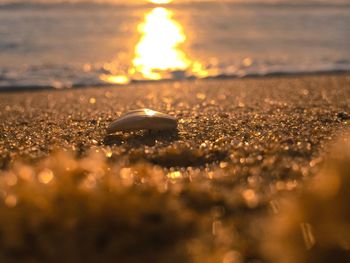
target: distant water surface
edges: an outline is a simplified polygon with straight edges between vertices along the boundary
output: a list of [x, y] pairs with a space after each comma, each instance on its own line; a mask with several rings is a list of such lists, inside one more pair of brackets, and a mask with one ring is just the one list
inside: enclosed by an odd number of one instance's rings
[[274, 3], [256, 2], [174, 2], [168, 5], [106, 3], [59, 3], [51, 4], [34, 1], [20, 1], [15, 2], [0, 1], [0, 88], [47, 87], [61, 88], [79, 86], [115, 84], [124, 84], [134, 81], [215, 77], [230, 76], [263, 75], [277, 73], [300, 73], [328, 71], [350, 70], [350, 2], [300, 2], [286, 1]]

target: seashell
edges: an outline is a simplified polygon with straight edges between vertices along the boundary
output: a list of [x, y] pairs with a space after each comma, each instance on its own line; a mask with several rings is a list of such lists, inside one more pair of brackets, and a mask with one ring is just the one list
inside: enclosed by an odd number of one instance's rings
[[177, 128], [177, 119], [167, 114], [155, 111], [148, 109], [139, 109], [137, 110], [133, 110], [123, 115], [119, 118], [111, 123], [107, 129], [107, 133], [113, 133], [119, 131], [125, 131], [148, 130], [168, 130]]

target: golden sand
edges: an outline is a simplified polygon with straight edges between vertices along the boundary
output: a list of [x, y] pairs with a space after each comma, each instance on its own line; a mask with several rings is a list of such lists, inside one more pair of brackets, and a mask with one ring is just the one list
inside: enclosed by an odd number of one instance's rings
[[[304, 219], [310, 215], [318, 219], [317, 213], [303, 207], [303, 202], [323, 206], [316, 195], [309, 198], [304, 185], [318, 173], [329, 150], [329, 144], [346, 130], [350, 122], [350, 76], [324, 75], [320, 76], [263, 78], [257, 79], [174, 82], [155, 84], [139, 84], [121, 88], [97, 88], [63, 91], [49, 91], [0, 94], [0, 167], [0, 262], [9, 262], [182, 262], [280, 262], [281, 256], [288, 255], [288, 262], [319, 262], [338, 253], [347, 255], [348, 234], [331, 237], [329, 232], [323, 232], [322, 224], [331, 224], [338, 232], [349, 233], [348, 224], [337, 224], [349, 219], [347, 213], [339, 213], [338, 219], [327, 218], [323, 221]], [[178, 131], [167, 133], [150, 133], [146, 132], [107, 134], [106, 128], [110, 122], [124, 112], [138, 108], [152, 108], [178, 117], [179, 123]], [[333, 211], [331, 204], [347, 203], [347, 194], [329, 200], [318, 216], [346, 209], [344, 205]], [[322, 189], [335, 193], [344, 191], [336, 185], [347, 181], [347, 170], [342, 171], [338, 181], [328, 181]], [[303, 195], [295, 202], [297, 209], [284, 212], [282, 197]], [[271, 215], [281, 215], [283, 230], [278, 230]], [[321, 252], [324, 257], [314, 257]], [[317, 251], [309, 257], [311, 251]]]

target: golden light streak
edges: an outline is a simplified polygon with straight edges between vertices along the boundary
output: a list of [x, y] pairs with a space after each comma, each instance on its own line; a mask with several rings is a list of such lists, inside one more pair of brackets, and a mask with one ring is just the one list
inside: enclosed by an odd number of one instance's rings
[[[187, 38], [181, 25], [177, 21], [173, 19], [173, 12], [166, 8], [162, 7], [157, 7], [145, 14], [143, 22], [137, 26], [137, 30], [140, 35], [140, 39], [134, 49], [134, 57], [131, 61], [131, 66], [127, 72], [120, 74], [117, 62], [115, 63], [106, 63], [103, 67], [104, 70], [111, 73], [100, 74], [100, 79], [106, 83], [117, 84], [127, 84], [134, 80], [152, 80], [184, 78], [192, 76], [203, 78], [207, 77], [209, 73], [199, 61], [191, 61], [180, 47], [186, 42]], [[168, 3], [173, 2], [168, 0], [152, 0], [152, 3]]]
[[189, 67], [191, 63], [184, 52], [179, 49], [179, 45], [185, 42], [186, 37], [180, 24], [172, 19], [172, 12], [165, 8], [157, 7], [145, 16], [145, 21], [138, 26], [138, 30], [142, 36], [135, 49], [135, 57], [133, 61], [133, 65], [136, 72], [141, 72], [142, 76], [147, 79], [157, 80], [161, 79], [165, 72], [180, 70], [185, 70]]
[[120, 85], [124, 84], [128, 84], [130, 80], [129, 79], [127, 76], [123, 75], [112, 75], [102, 74], [100, 77], [101, 80], [107, 82], [107, 83], [116, 84], [120, 84]]
[[172, 0], [149, 0], [150, 3], [159, 4], [168, 4], [172, 2]]

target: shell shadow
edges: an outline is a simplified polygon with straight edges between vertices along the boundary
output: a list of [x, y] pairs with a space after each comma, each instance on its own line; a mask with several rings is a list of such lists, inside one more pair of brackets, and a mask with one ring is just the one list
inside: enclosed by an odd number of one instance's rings
[[125, 133], [121, 133], [111, 134], [105, 136], [103, 141], [104, 145], [111, 146], [119, 146], [124, 145], [132, 147], [138, 147], [146, 145], [150, 147], [155, 145], [158, 141], [164, 144], [169, 144], [179, 139], [179, 135], [178, 130], [172, 130], [168, 131], [161, 131], [157, 132], [153, 131], [154, 132], [145, 131]]

